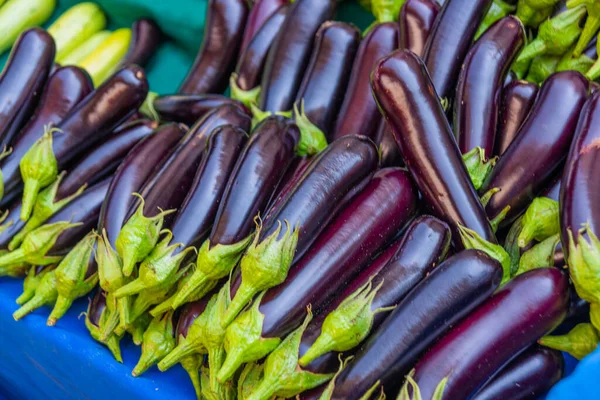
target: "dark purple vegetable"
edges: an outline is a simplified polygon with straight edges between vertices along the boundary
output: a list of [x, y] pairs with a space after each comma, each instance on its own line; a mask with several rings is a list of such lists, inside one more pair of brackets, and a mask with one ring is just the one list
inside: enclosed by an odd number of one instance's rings
[[240, 54], [243, 54], [250, 45], [250, 44], [259, 33], [267, 22], [275, 13], [283, 8], [290, 2], [287, 0], [256, 0], [252, 4], [244, 30], [242, 43], [240, 47]]
[[517, 136], [500, 159], [484, 183], [479, 193], [500, 189], [497, 193], [493, 194], [486, 207], [488, 218], [493, 219], [500, 215], [506, 207], [510, 207], [505, 219], [501, 222], [501, 226], [507, 226], [516, 219], [547, 184], [566, 157], [574, 134], [580, 112], [588, 95], [589, 83], [580, 73], [572, 71], [557, 72], [546, 80], [529, 115], [523, 124]]
[[165, 121], [180, 122], [191, 126], [196, 122], [214, 109], [224, 105], [234, 105], [242, 107], [241, 103], [219, 94], [207, 94], [203, 95], [171, 95], [161, 96], [155, 99], [153, 104], [156, 111], [160, 117], [160, 121]]
[[538, 90], [538, 85], [528, 82], [520, 80], [516, 80], [505, 86], [502, 92], [502, 97], [500, 109], [498, 117], [498, 126], [496, 135], [495, 148], [494, 154], [498, 156], [502, 155], [513, 141], [517, 135], [523, 123], [527, 117], [535, 101]]
[[372, 93], [369, 78], [372, 70], [378, 60], [398, 48], [399, 28], [398, 23], [383, 23], [375, 26], [364, 38], [361, 43], [352, 68], [352, 73], [341, 109], [337, 117], [336, 125], [333, 134], [333, 140], [346, 135], [363, 135], [375, 140], [382, 118]]
[[276, 201], [281, 202], [294, 187], [303, 174], [305, 170], [309, 167], [315, 156], [308, 156], [304, 157], [295, 157], [287, 169], [271, 199], [267, 210], [271, 209], [275, 204]]
[[464, 154], [477, 147], [483, 148], [486, 160], [491, 158], [493, 154], [501, 96], [505, 76], [515, 58], [525, 43], [525, 33], [523, 25], [516, 17], [508, 16], [493, 24], [475, 43], [471, 48], [465, 58], [460, 73], [455, 95], [454, 112], [454, 129], [460, 151]]
[[156, 22], [147, 18], [142, 18], [135, 21], [134, 22], [131, 27], [132, 33], [131, 41], [127, 52], [123, 59], [120, 61], [120, 65], [123, 66], [131, 64], [136, 64], [141, 66], [145, 65], [156, 51], [161, 42], [162, 37], [162, 33]]
[[100, 337], [100, 331], [104, 324], [108, 311], [106, 303], [106, 294], [99, 288], [89, 304], [85, 318], [85, 324], [91, 335], [95, 340], [107, 346], [117, 361], [122, 363], [122, 360], [120, 348], [120, 337], [113, 335], [107, 340], [103, 342]]
[[483, 302], [499, 287], [502, 276], [502, 270], [499, 264], [480, 251], [474, 250], [466, 250], [447, 259], [408, 293], [379, 329], [375, 331], [336, 380], [336, 385], [332, 399], [358, 399], [379, 380], [386, 387], [391, 385], [398, 386], [401, 382], [403, 375], [408, 372], [422, 352], [426, 350], [441, 334]]
[[260, 109], [271, 113], [291, 110], [304, 73], [308, 65], [314, 41], [314, 36], [323, 22], [333, 17], [338, 0], [296, 0], [289, 10], [288, 15], [282, 26], [269, 52], [261, 83]]
[[426, 43], [437, 16], [440, 10], [440, 5], [432, 0], [407, 0], [402, 7], [399, 18], [400, 30], [400, 48], [409, 50], [421, 57], [424, 51]]
[[462, 63], [470, 48], [476, 32], [490, 5], [493, 0], [455, 0], [445, 2], [440, 11], [432, 28], [425, 47], [423, 59], [429, 72], [435, 91], [440, 98], [445, 98], [452, 102]]
[[382, 119], [377, 136], [377, 143], [380, 154], [380, 161], [381, 167], [388, 167], [403, 166], [404, 164], [398, 145], [390, 128], [386, 121]]
[[562, 173], [557, 175], [554, 179], [541, 194], [543, 197], [547, 197], [553, 200], [559, 202], [561, 183], [562, 177]]
[[414, 378], [421, 391], [423, 398], [430, 398], [440, 381], [448, 377], [443, 395], [450, 399], [470, 398], [494, 373], [541, 337], [557, 326], [565, 317], [569, 302], [569, 286], [567, 276], [556, 268], [541, 268], [524, 273], [515, 278], [464, 319], [456, 325], [433, 346], [418, 362]]
[[236, 59], [242, 40], [242, 35], [248, 14], [248, 8], [246, 0], [209, 0], [206, 13], [206, 19], [203, 42], [194, 62], [187, 75], [180, 87], [178, 92], [182, 94], [204, 94], [211, 93], [220, 94], [227, 88], [229, 77], [235, 66]]
[[53, 64], [55, 53], [55, 44], [50, 34], [40, 28], [32, 28], [22, 33], [17, 40], [12, 49], [0, 78], [0, 149], [10, 147], [14, 136], [28, 119], [36, 106]]

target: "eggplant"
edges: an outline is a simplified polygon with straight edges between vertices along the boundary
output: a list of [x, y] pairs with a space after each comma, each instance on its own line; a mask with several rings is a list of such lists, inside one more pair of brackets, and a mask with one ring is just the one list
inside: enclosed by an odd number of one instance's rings
[[441, 379], [447, 378], [444, 393], [448, 398], [470, 398], [500, 368], [517, 356], [538, 339], [559, 325], [565, 317], [569, 303], [569, 286], [567, 276], [556, 268], [543, 268], [527, 272], [517, 277], [507, 284], [473, 312], [456, 325], [446, 334], [418, 361], [414, 378], [419, 387], [424, 398], [430, 398]]
[[516, 80], [505, 86], [502, 92], [502, 96], [498, 119], [498, 125], [494, 149], [494, 154], [501, 157], [514, 140], [533, 106], [538, 92], [538, 86], [532, 83], [520, 80]]
[[145, 65], [156, 51], [162, 40], [162, 33], [157, 23], [151, 19], [145, 18], [137, 19], [131, 26], [132, 36], [130, 44], [126, 54], [120, 62], [121, 67], [131, 64], [136, 64], [141, 66]]
[[260, 110], [271, 113], [284, 112], [291, 110], [302, 80], [303, 75], [308, 65], [313, 45], [313, 39], [321, 24], [333, 17], [337, 4], [337, 0], [297, 0], [292, 4], [275, 40], [269, 51], [261, 81]]
[[400, 29], [398, 23], [386, 23], [377, 25], [362, 39], [352, 68], [352, 72], [345, 97], [338, 116], [332, 138], [337, 139], [346, 135], [363, 135], [375, 140], [378, 128], [382, 120], [370, 87], [368, 78], [376, 62], [381, 58], [398, 48], [399, 33]]
[[382, 120], [380, 124], [377, 136], [377, 144], [380, 154], [381, 162], [380, 160], [381, 167], [389, 167], [404, 166], [404, 162], [403, 162], [399, 147], [389, 126], [385, 120]]
[[423, 55], [423, 60], [426, 65], [435, 89], [434, 93], [442, 99], [453, 100], [454, 92], [463, 62], [471, 46], [474, 37], [479, 26], [491, 4], [492, 0], [457, 0], [445, 2], [442, 7], [430, 32]]
[[175, 347], [176, 337], [175, 324], [173, 320], [173, 310], [161, 316], [153, 318], [144, 332], [141, 347], [141, 356], [132, 372], [132, 377], [138, 377], [160, 361], [163, 358]]
[[501, 214], [507, 214], [499, 226], [507, 226], [519, 216], [533, 199], [549, 182], [566, 157], [574, 134], [580, 112], [588, 96], [589, 82], [580, 73], [572, 71], [557, 72], [549, 78], [542, 87], [534, 105], [518, 134], [496, 165], [480, 190], [482, 194], [494, 189], [494, 193], [485, 207], [489, 218], [494, 219]]
[[440, 9], [440, 5], [432, 0], [407, 0], [402, 7], [399, 18], [400, 30], [399, 48], [409, 50], [421, 57], [424, 51], [426, 43]]
[[251, 43], [271, 18], [276, 13], [290, 2], [287, 0], [256, 0], [252, 4], [245, 27], [239, 53], [242, 54], [247, 50]]
[[235, 67], [236, 57], [241, 44], [243, 31], [248, 15], [248, 9], [247, 2], [243, 0], [209, 0], [206, 13], [206, 20], [203, 41], [195, 60], [186, 77], [179, 88], [178, 93], [195, 95], [208, 93], [221, 94], [227, 88], [229, 76]]
[[497, 262], [478, 250], [465, 250], [449, 258], [436, 268], [412, 290], [403, 299], [380, 327], [374, 332], [337, 379], [332, 399], [358, 399], [378, 381], [386, 387], [399, 384], [403, 375], [408, 372], [420, 355], [446, 330], [482, 303], [499, 287], [502, 277], [502, 268]]
[[54, 41], [46, 31], [40, 28], [32, 28], [22, 33], [19, 37], [13, 48], [0, 77], [0, 128], [0, 148], [8, 149], [13, 142], [13, 138], [30, 116], [37, 104], [53, 64], [56, 48]]
[[494, 23], [503, 18], [515, 12], [517, 0], [510, 0], [506, 1], [502, 0], [493, 0], [488, 10], [475, 35], [474, 41], [480, 38], [482, 34], [486, 32]]
[[253, 238], [254, 218], [264, 212], [272, 193], [281, 179], [293, 157], [294, 151], [299, 139], [299, 130], [292, 122], [281, 117], [269, 117], [256, 128], [237, 161], [221, 200], [210, 235], [199, 248], [195, 271], [191, 278], [178, 292], [172, 304], [174, 309], [196, 297], [196, 293], [203, 292], [217, 281], [228, 276]]
[[107, 315], [106, 294], [99, 288], [90, 302], [86, 313], [85, 314], [85, 324], [92, 337], [93, 338], [107, 347], [115, 359], [120, 363], [122, 363], [122, 359], [120, 347], [120, 337], [113, 335], [106, 341], [100, 340], [99, 331], [102, 328]]
[[240, 102], [218, 94], [209, 94], [205, 95], [167, 95], [158, 97], [153, 101], [153, 106], [161, 121], [168, 121], [184, 123], [191, 126], [192, 125], [214, 109], [224, 105], [234, 105], [242, 107]]
[[509, 16], [500, 20], [490, 27], [475, 43], [471, 48], [465, 58], [460, 73], [455, 97], [454, 112], [454, 129], [459, 148], [463, 154], [467, 153], [477, 147], [484, 150], [485, 160], [491, 159], [493, 153], [501, 98], [501, 94], [505, 78], [512, 62], [525, 43], [525, 33], [523, 25], [517, 18]]
[[105, 137], [130, 116], [143, 102], [148, 92], [148, 84], [144, 71], [138, 66], [129, 66], [122, 69], [82, 100], [57, 127], [46, 132], [25, 154], [20, 162], [20, 171], [24, 182], [23, 205], [21, 212], [21, 219], [27, 219], [30, 215], [34, 203], [39, 191], [52, 182], [63, 168], [80, 155], [97, 143], [102, 141]]
[[[404, 234], [400, 246], [388, 262], [383, 264], [378, 262], [379, 257], [346, 286], [342, 292], [308, 326], [302, 338], [300, 349], [300, 366], [305, 367], [314, 372], [330, 372], [323, 369], [337, 359], [335, 352], [348, 351], [359, 345], [371, 331], [376, 329], [410, 290], [424, 278], [445, 258], [450, 246], [451, 235], [449, 227], [441, 221], [431, 216], [422, 216], [413, 221]], [[346, 326], [351, 328], [339, 330], [339, 326]]]
[[[315, 313], [319, 313], [343, 287], [345, 283], [359, 273], [379, 251], [385, 245], [391, 241], [416, 212], [417, 193], [407, 172], [400, 169], [384, 169], [377, 172], [369, 182], [325, 228], [314, 243], [293, 265], [283, 283], [270, 289], [257, 297], [252, 307], [239, 316], [227, 329], [225, 339], [227, 358], [217, 377], [221, 382], [230, 378], [243, 363], [258, 360], [273, 351], [284, 337], [302, 325], [307, 306], [311, 305]], [[242, 289], [246, 277], [243, 272], [233, 285], [235, 299]], [[298, 357], [298, 348], [295, 348], [287, 357]], [[272, 378], [265, 376], [265, 380]]]

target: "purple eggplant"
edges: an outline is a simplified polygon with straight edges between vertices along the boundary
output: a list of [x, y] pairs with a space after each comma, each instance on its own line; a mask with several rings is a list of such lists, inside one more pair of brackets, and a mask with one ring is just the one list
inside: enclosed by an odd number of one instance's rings
[[509, 16], [500, 20], [490, 27], [475, 43], [471, 48], [465, 58], [460, 73], [455, 96], [454, 113], [454, 128], [459, 148], [463, 154], [467, 153], [477, 147], [484, 150], [485, 160], [491, 159], [493, 152], [497, 126], [498, 112], [504, 80], [512, 62], [525, 43], [525, 33], [523, 25], [517, 18]]
[[386, 23], [376, 25], [362, 40], [352, 68], [352, 72], [343, 104], [337, 118], [336, 124], [333, 134], [333, 140], [346, 135], [363, 135], [375, 140], [382, 118], [379, 112], [369, 84], [369, 77], [373, 68], [378, 60], [398, 48], [399, 32], [399, 27], [397, 23]]
[[533, 107], [518, 134], [496, 165], [480, 190], [483, 194], [493, 189], [494, 193], [485, 207], [489, 218], [494, 219], [503, 214], [507, 214], [499, 226], [507, 226], [519, 216], [533, 199], [549, 182], [566, 157], [574, 134], [580, 112], [588, 96], [589, 86], [587, 79], [577, 72], [567, 71], [553, 74], [543, 85]]
[[504, 367], [471, 398], [475, 400], [488, 400], [503, 399], [519, 400], [539, 398], [562, 378], [564, 369], [564, 360], [561, 352], [538, 346], [533, 346]]
[[122, 363], [121, 351], [119, 342], [121, 338], [113, 334], [107, 341], [102, 341], [100, 337], [100, 330], [103, 326], [108, 312], [106, 301], [106, 294], [99, 288], [90, 302], [85, 317], [85, 324], [92, 337], [93, 338], [107, 347], [118, 362]]
[[493, 0], [457, 0], [445, 2], [441, 9], [431, 30], [425, 47], [423, 59], [429, 72], [435, 91], [440, 98], [452, 101], [455, 89], [463, 61], [466, 57], [478, 28]]
[[136, 64], [141, 66], [145, 65], [156, 51], [161, 42], [162, 37], [162, 33], [157, 23], [151, 19], [145, 18], [135, 20], [131, 27], [132, 33], [131, 41], [127, 53], [120, 62], [121, 67], [131, 64]]
[[441, 334], [487, 299], [499, 287], [502, 276], [502, 269], [498, 263], [480, 251], [474, 250], [466, 250], [451, 257], [437, 267], [411, 291], [404, 298], [379, 329], [375, 331], [336, 380], [333, 399], [358, 399], [379, 380], [386, 387], [392, 385], [397, 386], [403, 375], [408, 372], [418, 358]]
[[[283, 283], [270, 289], [258, 297], [252, 307], [237, 318], [227, 329], [225, 340], [227, 355], [225, 362], [218, 374], [218, 379], [224, 381], [231, 377], [242, 363], [258, 360], [272, 351], [286, 335], [301, 326], [306, 313], [306, 307], [310, 305], [315, 312], [320, 312], [343, 287], [345, 283], [364, 269], [382, 247], [391, 241], [394, 237], [412, 217], [416, 210], [417, 193], [408, 173], [400, 169], [385, 169], [377, 172], [362, 191], [353, 198], [318, 237], [309, 250], [294, 263]], [[233, 284], [235, 294], [234, 298], [238, 296], [246, 278], [242, 271], [241, 285]], [[298, 357], [297, 348], [294, 354], [286, 355]]]
[[337, 4], [337, 0], [296, 0], [290, 8], [287, 16], [269, 52], [263, 73], [261, 83], [260, 107], [262, 111], [273, 113], [290, 111], [300, 86], [303, 75], [308, 65], [313, 45], [315, 35], [322, 23], [333, 17]]
[[380, 153], [381, 161], [380, 160], [381, 167], [389, 167], [404, 166], [404, 162], [403, 162], [399, 147], [389, 126], [385, 120], [382, 120], [380, 124], [376, 142]]
[[194, 62], [178, 91], [181, 94], [205, 94], [209, 93], [220, 94], [227, 88], [229, 77], [235, 66], [236, 59], [242, 40], [242, 35], [248, 14], [248, 8], [246, 0], [209, 0], [207, 10], [203, 42]]
[[419, 56], [423, 55], [426, 43], [440, 9], [440, 5], [432, 0], [407, 0], [402, 7], [399, 19], [400, 29], [400, 48], [409, 50]]
[[53, 64], [56, 49], [54, 41], [50, 34], [39, 28], [32, 28], [22, 33], [17, 40], [13, 47], [9, 58], [0, 77], [0, 130], [0, 148], [6, 149], [13, 143], [13, 138], [30, 116], [37, 104]]
[[155, 99], [153, 105], [155, 110], [159, 116], [161, 121], [168, 121], [184, 123], [190, 126], [202, 118], [207, 114], [214, 109], [224, 105], [236, 105], [241, 107], [241, 103], [219, 94], [207, 94], [205, 95], [171, 95], [161, 96]]
[[502, 97], [500, 109], [498, 117], [498, 126], [496, 135], [494, 155], [502, 156], [509, 146], [514, 140], [532, 108], [536, 98], [539, 87], [535, 84], [520, 80], [516, 80], [505, 86], [502, 92]]
[[556, 327], [565, 317], [569, 303], [569, 286], [567, 276], [556, 268], [543, 268], [527, 272], [515, 278], [444, 335], [417, 363], [414, 379], [420, 388], [423, 398], [431, 398], [435, 389], [443, 379], [447, 378], [444, 394], [447, 398], [468, 398], [476, 393], [494, 373], [541, 337]]
[[245, 52], [252, 42], [272, 16], [289, 3], [289, 0], [255, 0], [252, 4], [244, 30], [242, 43], [240, 47], [240, 55]]

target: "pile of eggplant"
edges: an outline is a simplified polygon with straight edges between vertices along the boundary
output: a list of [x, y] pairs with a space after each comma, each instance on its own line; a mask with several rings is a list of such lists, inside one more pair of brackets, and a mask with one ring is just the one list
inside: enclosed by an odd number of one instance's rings
[[[77, 298], [92, 296], [84, 321], [91, 335], [121, 361], [119, 342], [127, 334], [142, 350], [132, 375], [137, 377], [155, 365], [163, 372], [179, 363], [188, 372], [198, 398], [263, 400], [278, 399], [536, 399], [563, 377], [563, 350], [582, 359], [600, 343], [600, 181], [594, 172], [600, 169], [600, 67], [596, 46], [600, 22], [600, 6], [594, 0], [420, 0], [360, 1], [376, 18], [364, 33], [350, 23], [333, 21], [340, 0], [208, 0], [205, 33], [199, 53], [176, 94], [158, 96], [150, 91], [142, 66], [160, 44], [160, 29], [150, 20], [137, 21], [125, 51], [100, 49], [98, 63], [54, 62], [70, 58], [60, 35], [34, 27], [20, 34], [0, 79], [0, 128], [3, 223], [0, 228], [0, 276], [24, 277], [16, 320], [45, 305], [52, 307], [47, 325], [55, 326]], [[99, 41], [92, 36], [78, 46], [95, 47]]]

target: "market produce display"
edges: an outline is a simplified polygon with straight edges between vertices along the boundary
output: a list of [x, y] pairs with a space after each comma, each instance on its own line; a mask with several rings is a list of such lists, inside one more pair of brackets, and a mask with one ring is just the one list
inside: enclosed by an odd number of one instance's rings
[[0, 3], [1, 50], [11, 52], [0, 78], [0, 277], [23, 280], [14, 321], [50, 307], [46, 329], [58, 329], [77, 298], [91, 299], [81, 323], [117, 362], [123, 362], [121, 343], [128, 335], [142, 353], [131, 374], [135, 378], [154, 368], [163, 372], [180, 363], [192, 382], [197, 399], [397, 399], [401, 400], [538, 399], [564, 377], [564, 352], [582, 360], [600, 344], [600, 128], [599, 56], [600, 6], [593, 0], [359, 0], [375, 20], [362, 32], [351, 23], [334, 20], [341, 0], [208, 0], [203, 41], [176, 94], [153, 93], [144, 68], [168, 37], [151, 18], [140, 18], [130, 26], [108, 31], [106, 14], [99, 5], [86, 1], [73, 6], [45, 29], [40, 28], [57, 6], [54, 0], [11, 0]]

